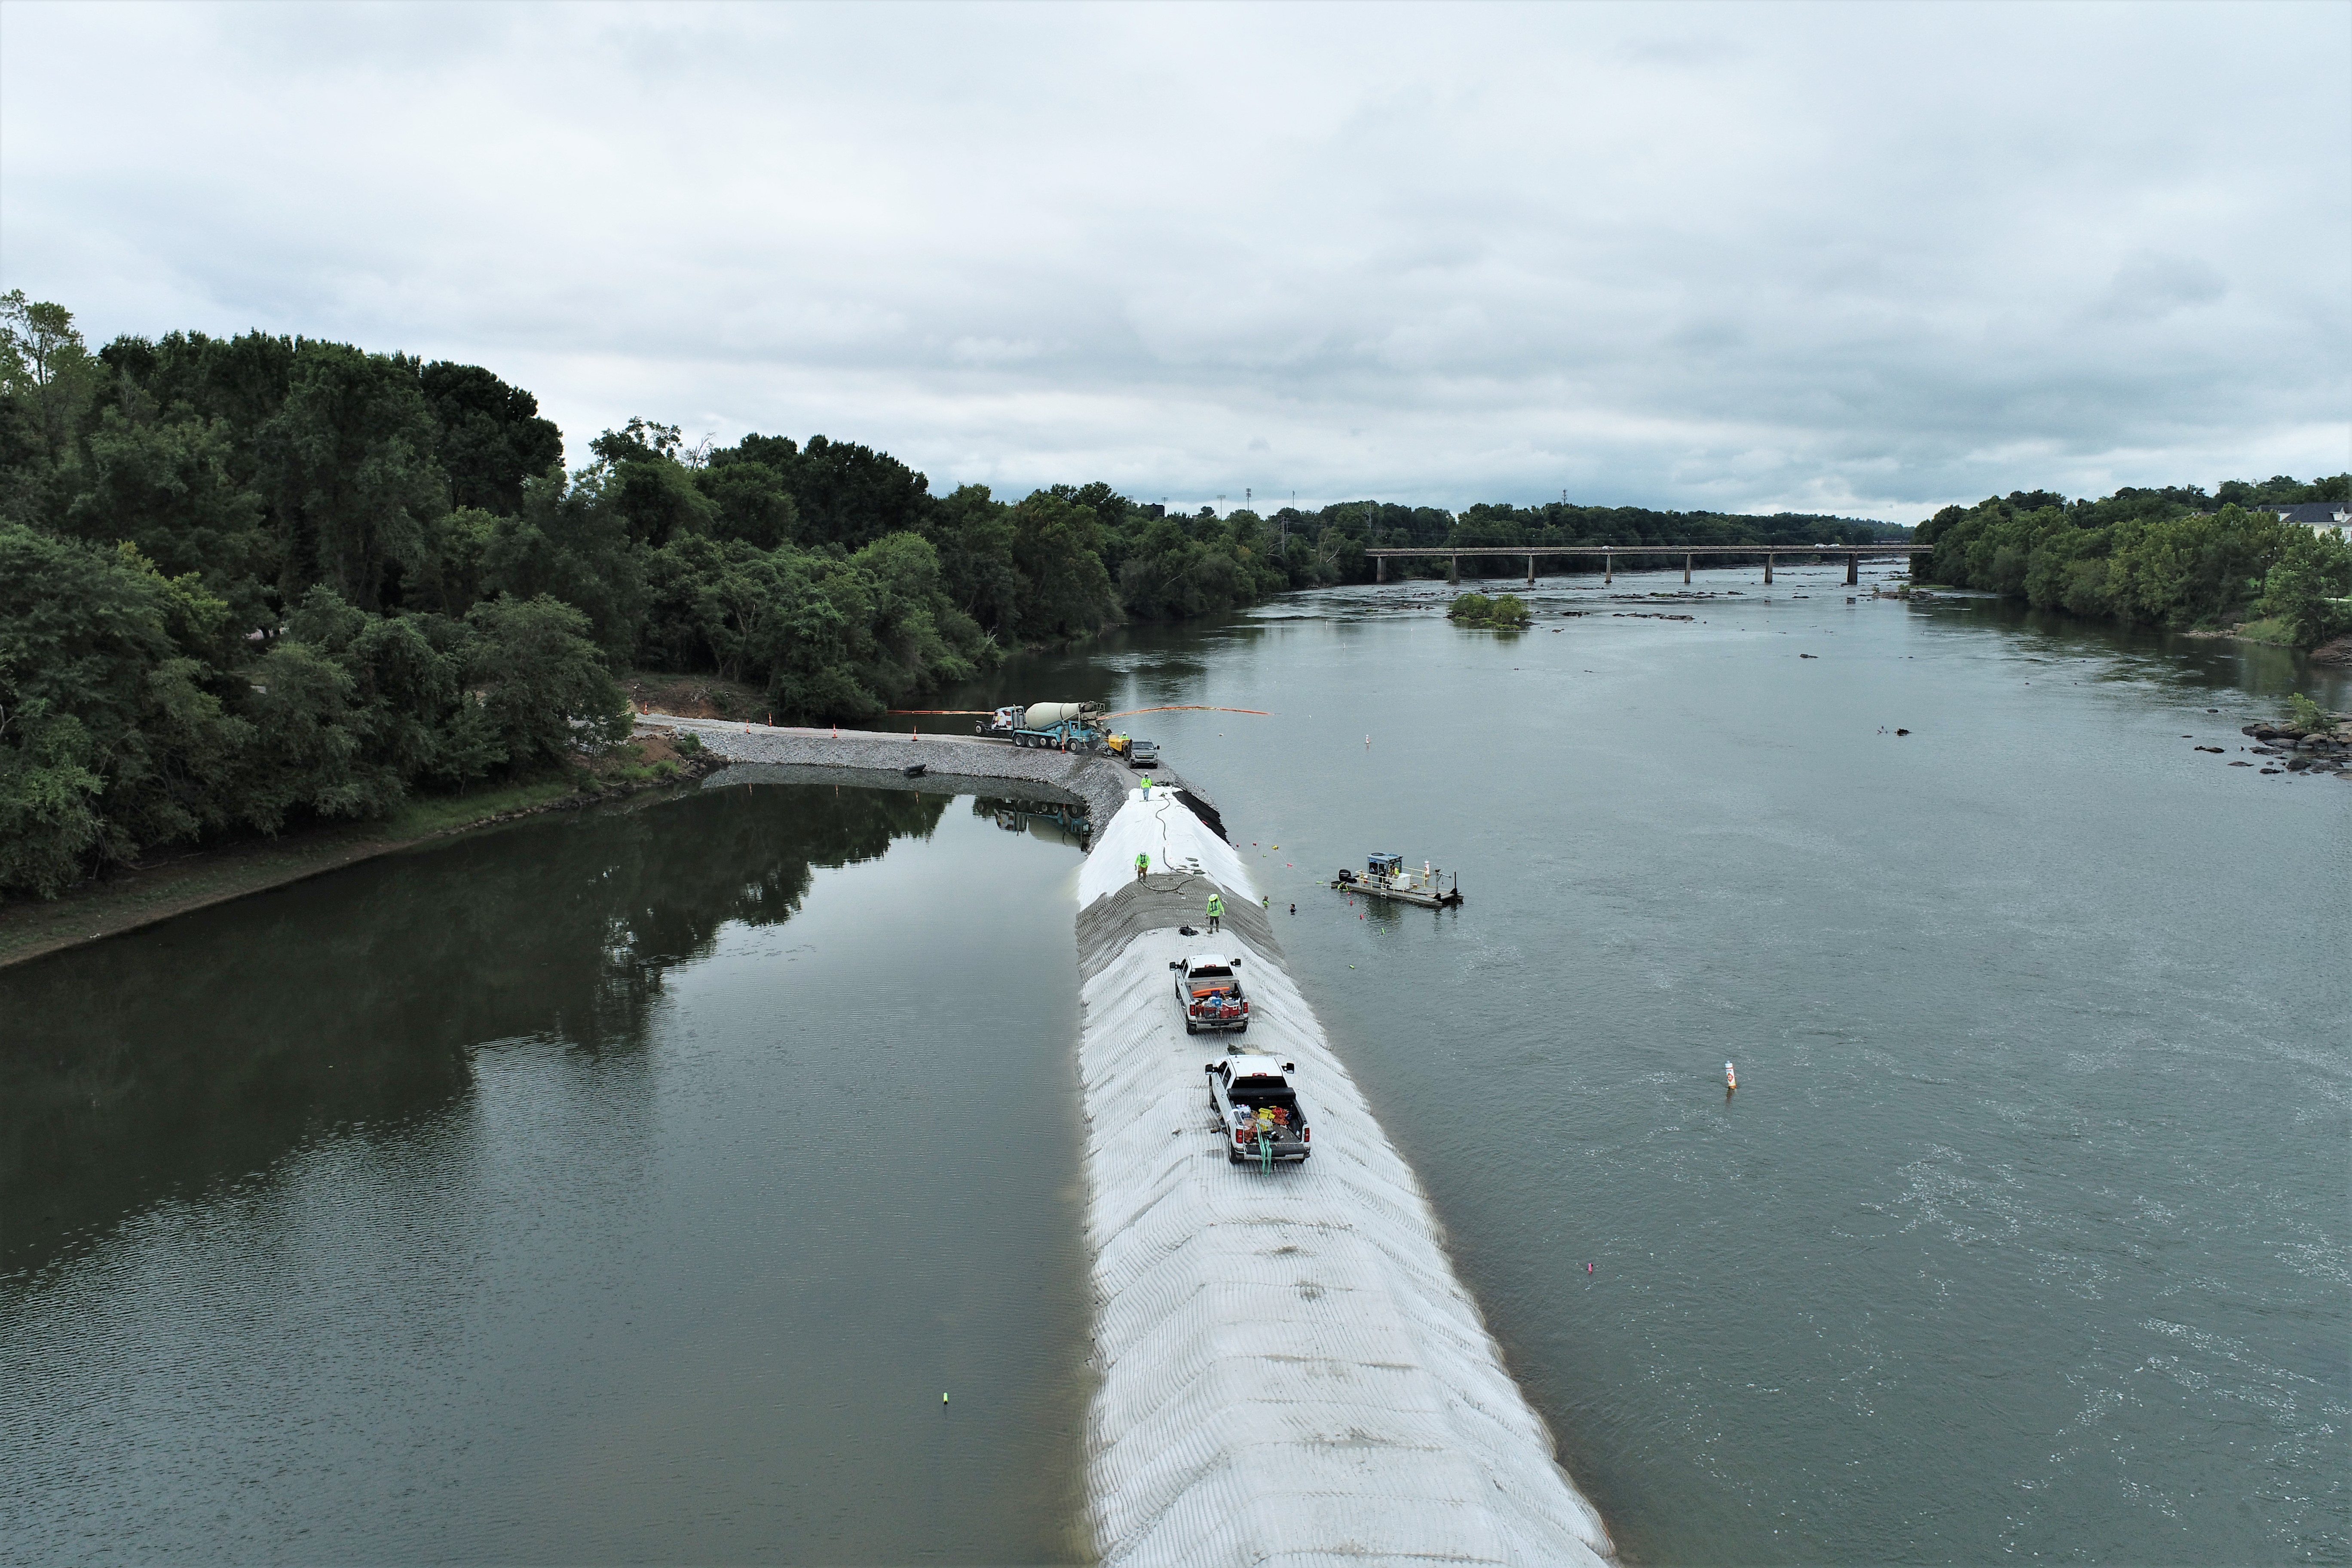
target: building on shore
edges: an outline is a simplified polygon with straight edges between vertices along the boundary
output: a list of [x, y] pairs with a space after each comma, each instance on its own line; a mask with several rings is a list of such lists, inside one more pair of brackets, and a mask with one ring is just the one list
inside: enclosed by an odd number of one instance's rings
[[2342, 500], [2274, 505], [2270, 508], [2284, 521], [2309, 527], [2318, 533], [2330, 534], [2338, 539], [2352, 539], [2352, 504]]

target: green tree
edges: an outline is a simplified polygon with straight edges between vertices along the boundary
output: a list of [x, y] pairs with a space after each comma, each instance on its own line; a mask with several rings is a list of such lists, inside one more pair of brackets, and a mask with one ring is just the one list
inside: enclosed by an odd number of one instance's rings
[[1523, 601], [1514, 595], [1505, 595], [1491, 598], [1475, 591], [1460, 594], [1448, 610], [1449, 618], [1465, 626], [1496, 630], [1517, 629], [1528, 625], [1532, 618]]
[[617, 517], [632, 543], [656, 550], [677, 536], [709, 532], [720, 510], [697, 482], [698, 475], [677, 459], [683, 445], [678, 430], [634, 417], [621, 432], [608, 430], [591, 444], [598, 463], [579, 479], [584, 489], [593, 484], [597, 504]]
[[31, 301], [20, 288], [0, 297], [0, 393], [22, 405], [39, 447], [53, 457], [63, 452], [73, 438], [78, 421], [102, 374], [102, 367], [89, 353], [70, 311], [55, 302]]
[[50, 699], [22, 697], [8, 654], [0, 653], [0, 893], [23, 890], [46, 899], [56, 896], [79, 876], [86, 858], [100, 844], [105, 830], [100, 805], [105, 782], [96, 769], [90, 737], [77, 717], [53, 711]]
[[760, 462], [745, 461], [705, 468], [695, 474], [695, 481], [713, 508], [700, 526], [717, 538], [738, 540], [763, 550], [795, 542], [798, 530], [798, 507], [776, 469]]
[[529, 598], [549, 595], [576, 606], [589, 616], [595, 640], [614, 668], [622, 668], [635, 655], [646, 610], [645, 570], [650, 552], [633, 545], [625, 518], [608, 491], [609, 470], [591, 466], [571, 479], [558, 468], [525, 485], [522, 510], [517, 517], [494, 519], [479, 546], [476, 585], [479, 595]]
[[528, 391], [509, 385], [484, 367], [436, 362], [421, 367], [418, 384], [437, 427], [434, 448], [449, 481], [452, 504], [510, 515], [520, 507], [522, 485], [563, 459], [562, 435], [554, 423], [540, 416], [536, 398]]
[[2291, 527], [2284, 545], [2264, 577], [2260, 613], [2287, 620], [2297, 645], [2310, 647], [2352, 632], [2352, 543], [2335, 534], [2323, 535], [2308, 528]]
[[580, 748], [600, 748], [627, 736], [632, 726], [630, 705], [604, 662], [587, 615], [571, 605], [543, 595], [527, 599], [501, 598], [478, 603], [468, 613], [466, 622], [474, 634], [467, 675], [503, 750], [509, 768], [518, 771], [562, 763]]
[[277, 641], [253, 668], [243, 710], [253, 728], [253, 743], [243, 751], [237, 794], [244, 820], [268, 833], [277, 833], [299, 814], [331, 818], [380, 815], [399, 804], [404, 793], [396, 769], [366, 757], [354, 678], [335, 660], [304, 642]]
[[280, 527], [280, 589], [290, 600], [321, 581], [361, 609], [376, 609], [406, 576], [424, 574], [432, 524], [448, 509], [448, 482], [434, 458], [436, 425], [418, 386], [414, 363], [395, 356], [370, 355], [343, 344], [298, 344], [287, 401], [257, 434], [263, 484]]
[[[206, 661], [188, 650], [217, 648], [226, 606], [206, 595], [193, 575], [167, 581], [130, 545], [109, 552], [17, 524], [0, 522], [0, 705], [12, 718], [0, 738], [14, 795], [14, 820], [46, 823], [65, 837], [63, 854], [77, 860], [128, 863], [146, 846], [187, 839], [232, 821], [230, 777], [250, 728], [226, 710]], [[17, 885], [55, 891], [57, 857], [30, 849], [37, 862]], [[100, 798], [88, 800], [87, 776], [100, 780]]]
[[801, 542], [809, 544], [835, 543], [854, 551], [891, 531], [921, 530], [932, 504], [927, 477], [887, 455], [854, 443], [837, 442], [814, 435], [790, 465], [772, 463], [797, 501]]
[[116, 404], [104, 407], [84, 438], [81, 458], [70, 476], [71, 499], [65, 509], [63, 530], [100, 545], [129, 542], [167, 575], [198, 574], [211, 592], [231, 605], [239, 631], [261, 627], [274, 619], [265, 595], [277, 566], [259, 498], [238, 479], [231, 434], [225, 420], [202, 418], [185, 405], [161, 414], [148, 396], [132, 384]]
[[925, 528], [937, 551], [947, 592], [955, 607], [1002, 643], [1013, 639], [1029, 584], [1014, 562], [1015, 526], [1010, 507], [992, 499], [989, 487], [970, 483], [940, 500]]
[[1013, 508], [1013, 560], [1025, 584], [1015, 634], [1024, 644], [1065, 643], [1094, 635], [1118, 618], [1118, 602], [1102, 562], [1100, 521], [1094, 510], [1039, 490]]

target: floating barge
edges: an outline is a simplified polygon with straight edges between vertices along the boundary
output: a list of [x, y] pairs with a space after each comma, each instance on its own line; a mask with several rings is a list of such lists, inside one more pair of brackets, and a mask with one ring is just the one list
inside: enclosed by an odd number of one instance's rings
[[1458, 874], [1449, 885], [1444, 872], [1426, 863], [1417, 871], [1405, 868], [1400, 856], [1392, 854], [1369, 855], [1365, 872], [1341, 868], [1330, 884], [1331, 888], [1432, 909], [1461, 906], [1463, 900], [1458, 890]]

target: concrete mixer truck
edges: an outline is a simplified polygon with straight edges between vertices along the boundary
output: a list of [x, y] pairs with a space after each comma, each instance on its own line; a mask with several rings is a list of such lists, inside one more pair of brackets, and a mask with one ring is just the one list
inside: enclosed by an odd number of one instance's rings
[[1085, 702], [1042, 702], [1029, 705], [1010, 734], [1015, 745], [1090, 752], [1100, 751], [1108, 739], [1102, 724], [1106, 710], [1100, 704]]

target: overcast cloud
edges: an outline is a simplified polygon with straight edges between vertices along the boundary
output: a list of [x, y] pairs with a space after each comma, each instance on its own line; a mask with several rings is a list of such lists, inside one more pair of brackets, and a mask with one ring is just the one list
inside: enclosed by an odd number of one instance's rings
[[91, 337], [258, 328], [480, 363], [535, 392], [572, 447], [635, 413], [719, 436], [823, 433], [890, 449], [948, 489], [1107, 479], [1143, 500], [1505, 500], [1829, 510], [1911, 522], [1942, 503], [2043, 485], [2070, 491], [2352, 468], [2352, 5], [922, 7], [51, 6], [0, 5], [0, 284], [72, 307]]

